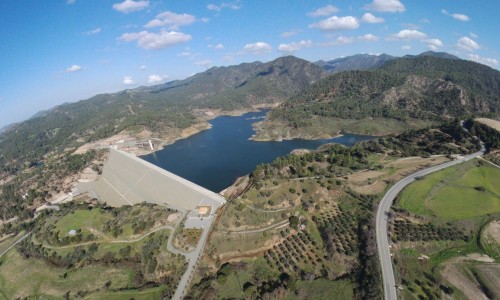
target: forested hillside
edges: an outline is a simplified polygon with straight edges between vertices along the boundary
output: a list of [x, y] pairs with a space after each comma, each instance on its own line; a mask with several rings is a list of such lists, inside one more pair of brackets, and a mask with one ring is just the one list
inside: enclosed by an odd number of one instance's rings
[[390, 55], [384, 54], [379, 55], [363, 54], [357, 54], [355, 55], [338, 58], [332, 60], [326, 61], [321, 60], [315, 63], [316, 65], [320, 66], [327, 71], [331, 73], [335, 73], [344, 71], [357, 70], [364, 70], [379, 67], [383, 65], [387, 62], [396, 58], [396, 57]]
[[377, 70], [343, 72], [331, 75], [297, 94], [271, 112], [270, 119], [286, 122], [291, 128], [308, 127], [313, 117], [333, 117], [347, 119], [382, 118], [405, 120], [409, 118], [440, 121], [453, 117], [463, 117], [473, 115], [483, 115], [496, 116], [500, 114], [500, 72], [486, 66], [468, 61], [428, 56], [419, 56], [415, 57], [395, 59], [388, 62]]
[[141, 125], [154, 133], [170, 128], [185, 128], [197, 121], [192, 111], [197, 108], [208, 108], [228, 110], [244, 108], [254, 104], [282, 101], [321, 78], [325, 73], [321, 68], [304, 60], [289, 56], [280, 58], [268, 63], [253, 62], [229, 67], [215, 67], [184, 80], [171, 82], [147, 88], [143, 87], [112, 94], [102, 94], [87, 100], [58, 106], [31, 119], [13, 126], [0, 135], [0, 164], [5, 172], [15, 173], [25, 162], [28, 166], [39, 162], [46, 153], [108, 137], [134, 125]]

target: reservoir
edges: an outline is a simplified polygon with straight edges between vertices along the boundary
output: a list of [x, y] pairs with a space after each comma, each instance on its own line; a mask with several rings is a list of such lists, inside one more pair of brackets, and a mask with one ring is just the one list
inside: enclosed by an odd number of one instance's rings
[[265, 116], [268, 110], [248, 113], [241, 116], [221, 116], [210, 121], [212, 128], [176, 142], [155, 153], [141, 157], [145, 160], [186, 179], [215, 192], [219, 192], [233, 184], [237, 178], [252, 172], [258, 164], [271, 162], [276, 158], [287, 154], [296, 149], [315, 149], [321, 145], [332, 142], [350, 146], [357, 142], [374, 138], [369, 136], [349, 134], [331, 139], [309, 140], [298, 139], [266, 142], [256, 142], [249, 139], [254, 133], [252, 124], [262, 120]]

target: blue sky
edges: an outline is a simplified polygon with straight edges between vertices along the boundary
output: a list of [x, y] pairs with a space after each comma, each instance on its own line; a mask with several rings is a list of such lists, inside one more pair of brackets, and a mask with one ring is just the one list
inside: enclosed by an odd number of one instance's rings
[[63, 103], [89, 98], [94, 95], [184, 78], [213, 66], [230, 65], [259, 60], [266, 61], [289, 54], [312, 61], [335, 58], [360, 53], [387, 53], [393, 55], [417, 54], [428, 50], [445, 51], [465, 59], [474, 60], [500, 69], [500, 40], [498, 36], [500, 0], [471, 1], [467, 0], [384, 0], [347, 1], [259, 0], [222, 1], [182, 0], [49, 0], [0, 0], [0, 126], [26, 119], [38, 111]]

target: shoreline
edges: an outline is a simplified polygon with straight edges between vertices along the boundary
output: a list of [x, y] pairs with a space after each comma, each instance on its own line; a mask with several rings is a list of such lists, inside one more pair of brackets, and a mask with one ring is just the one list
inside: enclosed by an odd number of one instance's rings
[[[116, 146], [120, 150], [139, 156], [148, 155], [164, 149], [164, 147], [172, 144], [179, 140], [188, 138], [205, 130], [210, 130], [212, 126], [209, 121], [221, 116], [241, 116], [247, 113], [260, 111], [262, 109], [272, 109], [281, 103], [264, 103], [257, 104], [247, 108], [238, 109], [230, 111], [224, 111], [220, 109], [197, 109], [193, 110], [194, 115], [198, 117], [198, 122], [184, 129], [174, 129], [170, 132], [162, 134], [149, 131], [145, 129], [141, 132], [135, 133], [126, 130], [107, 138], [82, 145], [72, 152], [76, 154], [82, 154], [90, 150], [106, 149], [112, 146]], [[154, 144], [154, 149], [152, 149], [146, 144], [151, 140]], [[136, 144], [142, 144], [140, 147]]]

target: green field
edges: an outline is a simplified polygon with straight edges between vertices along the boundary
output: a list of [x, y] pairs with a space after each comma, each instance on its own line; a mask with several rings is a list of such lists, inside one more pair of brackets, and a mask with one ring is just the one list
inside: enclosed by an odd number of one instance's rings
[[[106, 299], [161, 299], [166, 295], [171, 295], [185, 269], [185, 258], [167, 251], [167, 242], [172, 233], [170, 229], [158, 226], [166, 224], [170, 212], [161, 207], [142, 205], [113, 209], [81, 205], [79, 206], [63, 206], [61, 211], [45, 213], [37, 219], [32, 235], [0, 259], [0, 299], [13, 299], [27, 297], [37, 299], [60, 299], [69, 292], [71, 298]], [[69, 239], [67, 232], [71, 229], [79, 229], [84, 236], [93, 234], [95, 238], [64, 241]], [[127, 228], [117, 234], [112, 233], [118, 229]], [[149, 233], [153, 226], [157, 226], [154, 232]], [[150, 285], [146, 288], [141, 288], [146, 284]]]
[[[7, 299], [14, 299], [18, 297], [37, 296], [49, 296], [60, 297], [68, 291], [74, 295], [79, 291], [95, 290], [103, 287], [108, 281], [112, 281], [109, 288], [115, 289], [128, 287], [135, 273], [131, 270], [126, 268], [115, 268], [111, 266], [103, 266], [95, 265], [87, 266], [69, 271], [64, 268], [56, 268], [38, 259], [25, 259], [15, 251], [10, 251], [0, 260], [1, 264], [0, 273], [0, 290]], [[64, 277], [65, 272], [67, 274], [65, 279]]]
[[69, 231], [73, 229], [80, 229], [84, 232], [90, 233], [90, 229], [97, 228], [101, 228], [105, 222], [112, 219], [112, 215], [103, 213], [98, 209], [93, 209], [91, 210], [77, 210], [60, 218], [55, 224], [56, 228], [55, 230], [59, 230], [59, 236], [61, 237], [68, 234]]
[[353, 283], [348, 280], [339, 280], [331, 281], [324, 279], [319, 279], [312, 281], [298, 281], [296, 284], [297, 294], [293, 293], [289, 293], [284, 299], [290, 300], [301, 299], [322, 299], [326, 300], [335, 299], [355, 299], [354, 291], [355, 287]]
[[[485, 240], [483, 229], [490, 220], [500, 216], [500, 169], [477, 159], [428, 175], [405, 188], [396, 203], [397, 207], [413, 214], [412, 217], [423, 223], [432, 223], [436, 227], [446, 224], [464, 232], [468, 235], [468, 239], [464, 240], [405, 241], [396, 243], [395, 269], [404, 289], [403, 294], [405, 299], [414, 299], [418, 297], [440, 297], [443, 286], [453, 288], [453, 298], [460, 299], [464, 297], [459, 287], [453, 287], [450, 283], [443, 279], [443, 268], [453, 258], [466, 256], [472, 253], [485, 253], [496, 259], [500, 256], [493, 244]], [[471, 273], [467, 264], [459, 264], [465, 273]], [[419, 260], [420, 255], [426, 255], [429, 259]]]
[[[438, 218], [449, 220], [458, 220], [471, 218], [500, 212], [500, 169], [490, 165], [475, 160], [431, 174], [422, 179], [415, 182], [408, 186], [402, 193], [397, 203], [397, 206], [417, 215], [434, 216]], [[484, 191], [477, 190], [476, 187], [483, 187]]]
[[102, 299], [111, 300], [126, 300], [135, 298], [136, 299], [158, 300], [163, 299], [162, 294], [165, 288], [163, 287], [159, 287], [157, 288], [153, 288], [142, 291], [131, 291], [109, 292], [105, 292], [93, 294], [83, 298], [89, 300], [98, 300]]

